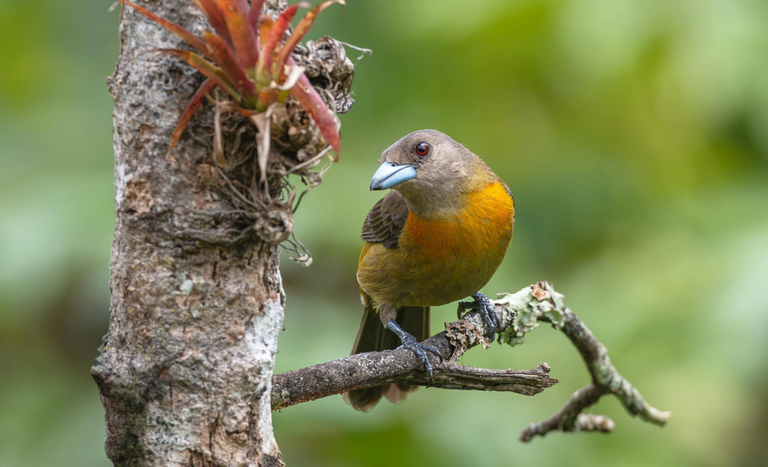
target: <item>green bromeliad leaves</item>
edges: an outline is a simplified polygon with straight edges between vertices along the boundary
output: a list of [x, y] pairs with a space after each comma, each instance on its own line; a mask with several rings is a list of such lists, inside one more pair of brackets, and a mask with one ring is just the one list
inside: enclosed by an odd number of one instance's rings
[[[293, 67], [297, 66], [290, 55], [314, 23], [317, 16], [322, 10], [335, 3], [345, 4], [344, 0], [332, 0], [324, 2], [311, 9], [299, 22], [293, 32], [283, 44], [283, 39], [300, 7], [310, 7], [306, 1], [286, 8], [276, 20], [260, 13], [264, 0], [253, 0], [250, 7], [246, 0], [194, 0], [195, 5], [206, 15], [215, 32], [205, 32], [202, 38], [196, 36], [182, 26], [166, 20], [127, 0], [121, 0], [121, 4], [129, 6], [182, 38], [200, 53], [176, 49], [160, 49], [160, 51], [178, 56], [203, 74], [208, 78], [194, 96], [181, 117], [172, 137], [170, 148], [175, 145], [195, 110], [206, 96], [217, 85], [229, 94], [240, 108], [264, 111], [272, 102], [284, 100], [288, 93], [283, 86], [287, 77], [286, 66]], [[297, 82], [291, 87], [290, 92], [309, 114], [326, 140], [338, 155], [340, 148], [340, 137], [336, 128], [334, 113], [327, 106], [302, 72]], [[298, 70], [292, 67], [294, 80]]]

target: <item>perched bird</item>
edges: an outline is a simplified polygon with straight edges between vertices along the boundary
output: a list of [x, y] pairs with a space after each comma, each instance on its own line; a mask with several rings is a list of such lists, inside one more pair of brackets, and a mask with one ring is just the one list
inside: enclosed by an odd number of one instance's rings
[[[365, 242], [356, 272], [365, 313], [352, 352], [357, 353], [393, 349], [401, 345], [415, 353], [432, 377], [432, 368], [426, 352], [440, 354], [436, 349], [420, 342], [429, 337], [429, 307], [443, 305], [471, 296], [475, 300], [466, 307], [477, 309], [490, 329], [488, 336], [492, 339], [501, 322], [489, 299], [479, 291], [490, 279], [501, 263], [513, 234], [514, 218], [514, 200], [508, 187], [479, 157], [443, 133], [433, 130], [420, 130], [405, 136], [383, 152], [370, 186], [371, 190], [393, 189], [371, 208], [363, 226], [362, 237]], [[350, 391], [343, 396], [356, 410], [369, 411], [384, 396], [392, 402], [401, 402], [416, 386], [390, 384], [383, 386]]]

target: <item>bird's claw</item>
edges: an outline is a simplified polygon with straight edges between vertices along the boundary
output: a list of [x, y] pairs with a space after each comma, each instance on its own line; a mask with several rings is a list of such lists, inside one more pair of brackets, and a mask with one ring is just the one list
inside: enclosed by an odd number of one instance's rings
[[388, 322], [387, 327], [388, 328], [398, 335], [402, 343], [396, 350], [403, 349], [407, 349], [413, 352], [423, 365], [429, 375], [430, 383], [433, 381], [433, 368], [429, 360], [427, 353], [428, 352], [435, 354], [442, 361], [442, 356], [439, 350], [432, 346], [420, 342], [412, 335], [403, 330], [394, 319], [393, 319]]
[[433, 368], [426, 352], [432, 353], [442, 360], [442, 356], [439, 350], [432, 346], [420, 342], [413, 336], [407, 333], [402, 339], [402, 345], [397, 348], [400, 349], [407, 349], [413, 352], [423, 365], [428, 374], [430, 379], [430, 384], [433, 380]]
[[495, 332], [502, 330], [502, 321], [495, 309], [495, 307], [487, 296], [479, 292], [473, 295], [472, 294], [473, 302], [459, 302], [459, 313], [460, 315], [462, 310], [474, 309], [478, 311], [486, 325], [487, 330], [484, 335], [489, 338], [492, 343], [495, 339]]

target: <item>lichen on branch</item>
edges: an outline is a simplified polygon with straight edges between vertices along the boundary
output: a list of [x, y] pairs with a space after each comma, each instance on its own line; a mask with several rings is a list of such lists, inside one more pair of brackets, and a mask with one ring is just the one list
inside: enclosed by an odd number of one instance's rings
[[[406, 349], [399, 350], [363, 353], [306, 368], [286, 372], [273, 377], [273, 410], [353, 390], [389, 383], [399, 383], [439, 388], [513, 392], [532, 396], [558, 382], [548, 377], [549, 367], [545, 362], [533, 370], [490, 370], [465, 367], [458, 364], [458, 359], [469, 349], [480, 344], [487, 349], [493, 343], [487, 339], [486, 323], [477, 311], [469, 311], [456, 321], [446, 324], [446, 330], [427, 339], [425, 343], [439, 350], [443, 361], [433, 363], [434, 379], [430, 380], [413, 353]], [[582, 412], [605, 395], [614, 394], [632, 415], [637, 415], [647, 422], [663, 426], [671, 414], [650, 406], [629, 382], [621, 376], [611, 363], [606, 349], [572, 311], [565, 306], [563, 295], [555, 291], [550, 282], [539, 282], [513, 294], [501, 293], [492, 301], [503, 322], [498, 341], [514, 346], [523, 344], [525, 335], [543, 322], [562, 332], [572, 341], [584, 360], [593, 382], [576, 392], [561, 410], [545, 421], [532, 424], [521, 433], [520, 438], [524, 442], [556, 430], [570, 432], [585, 431], [611, 432], [615, 424], [609, 417]]]

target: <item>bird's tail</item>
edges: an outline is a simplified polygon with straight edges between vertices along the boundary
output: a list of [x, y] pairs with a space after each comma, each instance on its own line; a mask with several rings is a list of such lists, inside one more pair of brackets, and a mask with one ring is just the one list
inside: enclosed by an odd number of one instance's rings
[[[365, 307], [362, 322], [351, 354], [394, 349], [401, 344], [397, 335], [385, 328], [375, 310], [368, 303]], [[386, 385], [350, 391], [343, 394], [343, 399], [357, 410], [365, 412], [369, 411], [378, 403], [382, 396], [386, 397], [390, 402], [397, 403], [404, 401], [408, 394], [416, 390], [419, 386], [391, 383]], [[411, 334], [421, 342], [429, 337], [429, 307], [403, 307], [398, 309], [396, 320], [405, 331]]]

